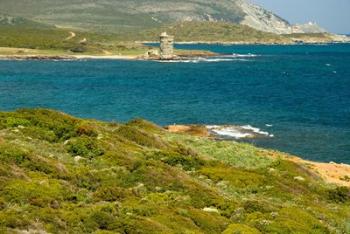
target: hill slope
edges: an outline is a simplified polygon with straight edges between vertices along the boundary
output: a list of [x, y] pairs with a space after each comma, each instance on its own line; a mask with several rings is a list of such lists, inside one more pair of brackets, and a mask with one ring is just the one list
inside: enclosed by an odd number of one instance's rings
[[20, 17], [0, 14], [0, 54], [10, 55], [15, 54], [20, 55], [31, 54], [54, 55], [87, 54], [92, 55], [96, 54], [100, 55], [123, 54], [144, 54], [148, 47], [130, 42], [122, 42], [114, 35], [82, 31], [73, 31], [69, 29], [61, 28]]
[[[145, 30], [135, 34], [130, 35], [130, 40], [135, 40], [135, 39], [147, 41], [158, 41], [160, 33], [165, 31], [175, 36], [177, 42], [213, 42], [226, 43], [224, 42], [233, 43], [262, 43], [271, 44], [276, 43], [281, 44], [294, 42], [291, 39], [285, 36], [256, 30], [248, 26], [223, 22], [184, 22], [180, 23], [161, 27], [154, 29]], [[124, 38], [128, 38], [128, 34], [124, 34]]]
[[0, 233], [9, 233], [29, 232], [38, 233], [223, 233], [326, 233], [350, 233], [348, 222], [350, 218], [349, 192], [347, 188], [327, 185], [304, 165], [285, 160], [284, 154], [260, 149], [249, 145], [232, 142], [217, 142], [204, 138], [169, 133], [154, 124], [141, 120], [135, 120], [126, 124], [110, 123], [78, 119], [62, 113], [46, 110], [21, 110], [16, 112], [0, 113]]
[[175, 1], [167, 0], [158, 1], [152, 0], [125, 0], [121, 1], [109, 0], [98, 1], [66, 0], [59, 1], [49, 0], [1, 0], [1, 11], [5, 12], [12, 15], [21, 16], [32, 19], [51, 24], [55, 24], [66, 27], [71, 27], [87, 29], [116, 31], [117, 30], [136, 30], [155, 27], [166, 24], [182, 21], [221, 21], [233, 23], [241, 23], [252, 27], [259, 30], [277, 33], [290, 33], [290, 27], [289, 23], [271, 12], [267, 11], [260, 7], [251, 4], [246, 0], [223, 0], [219, 1], [209, 0], [179, 0]]
[[53, 28], [53, 26], [36, 22], [22, 17], [16, 17], [8, 15], [2, 14], [0, 14], [0, 27], [8, 26], [9, 27], [18, 27], [33, 28], [31, 29], [38, 28], [45, 28], [45, 29], [49, 28]]

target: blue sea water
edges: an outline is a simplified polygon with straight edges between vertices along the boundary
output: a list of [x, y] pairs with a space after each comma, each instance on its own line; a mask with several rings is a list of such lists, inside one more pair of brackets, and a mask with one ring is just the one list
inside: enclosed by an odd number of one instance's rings
[[253, 144], [292, 153], [308, 159], [323, 161], [332, 161], [350, 163], [350, 44], [333, 44], [332, 45], [254, 46], [241, 45], [237, 46], [203, 45], [177, 45], [177, 48], [204, 49], [231, 55], [224, 57], [207, 60], [195, 60], [178, 63], [165, 63], [146, 61], [122, 61], [100, 60], [72, 61], [0, 61], [0, 110], [8, 111], [23, 107], [41, 107], [57, 109], [78, 116], [112, 121], [127, 121], [135, 117], [142, 117], [162, 125], [175, 123], [228, 124], [244, 125], [248, 124], [274, 135], [274, 137], [251, 140]]

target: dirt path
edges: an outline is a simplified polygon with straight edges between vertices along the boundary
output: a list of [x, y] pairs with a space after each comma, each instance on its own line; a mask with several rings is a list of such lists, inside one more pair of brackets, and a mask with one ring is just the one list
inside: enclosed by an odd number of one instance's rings
[[72, 39], [76, 37], [76, 33], [72, 32], [70, 32], [70, 36], [69, 36], [66, 38], [64, 39], [67, 41]]

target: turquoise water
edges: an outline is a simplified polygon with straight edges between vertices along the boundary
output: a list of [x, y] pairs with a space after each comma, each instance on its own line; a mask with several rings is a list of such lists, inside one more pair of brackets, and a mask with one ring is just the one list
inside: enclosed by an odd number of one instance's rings
[[248, 124], [274, 135], [274, 137], [252, 140], [255, 145], [277, 149], [299, 155], [312, 160], [350, 163], [350, 45], [337, 44], [318, 46], [229, 46], [207, 45], [178, 45], [179, 48], [204, 49], [227, 54], [237, 54], [232, 56], [202, 60], [186, 61], [182, 63], [164, 63], [145, 61], [110, 61], [106, 60], [74, 61], [0, 61], [0, 110], [12, 110], [22, 107], [45, 107], [61, 110], [77, 116], [104, 120], [125, 121], [135, 117], [142, 117], [163, 125], [175, 123], [229, 124], [244, 125]]

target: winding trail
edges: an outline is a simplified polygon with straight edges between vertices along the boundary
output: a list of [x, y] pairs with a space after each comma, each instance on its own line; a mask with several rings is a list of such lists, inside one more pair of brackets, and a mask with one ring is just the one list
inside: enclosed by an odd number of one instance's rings
[[72, 39], [76, 37], [76, 33], [71, 31], [70, 33], [69, 31], [70, 34], [71, 35], [64, 39], [67, 41]]

